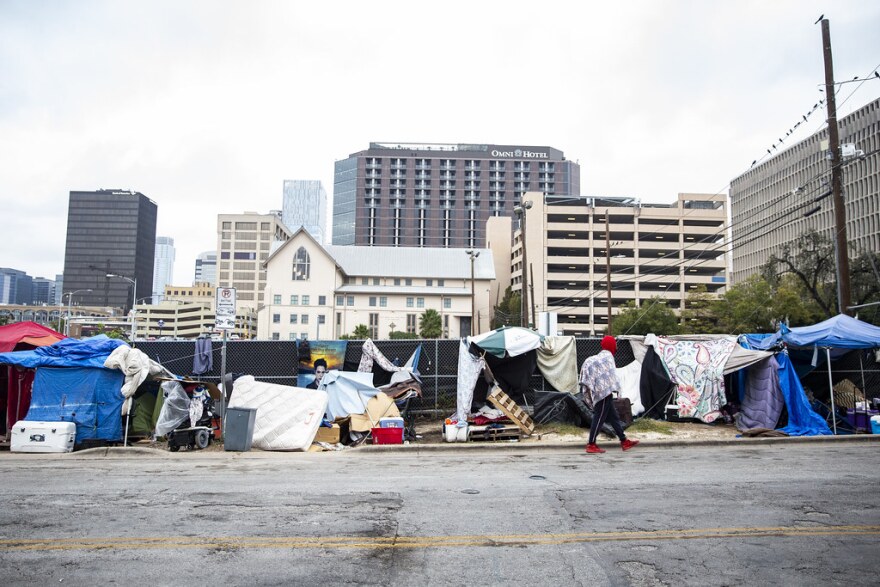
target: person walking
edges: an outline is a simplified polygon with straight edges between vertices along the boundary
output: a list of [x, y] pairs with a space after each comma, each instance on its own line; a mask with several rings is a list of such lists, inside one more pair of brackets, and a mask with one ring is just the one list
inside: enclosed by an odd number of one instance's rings
[[640, 441], [627, 439], [613, 403], [614, 393], [620, 391], [621, 385], [615, 370], [614, 355], [617, 349], [616, 339], [611, 336], [604, 336], [601, 342], [602, 351], [596, 355], [587, 358], [584, 362], [580, 371], [579, 384], [586, 403], [593, 411], [593, 415], [586, 452], [592, 454], [599, 454], [607, 452], [596, 444], [597, 435], [606, 419], [611, 426], [620, 441], [622, 450], [626, 451], [636, 446]]

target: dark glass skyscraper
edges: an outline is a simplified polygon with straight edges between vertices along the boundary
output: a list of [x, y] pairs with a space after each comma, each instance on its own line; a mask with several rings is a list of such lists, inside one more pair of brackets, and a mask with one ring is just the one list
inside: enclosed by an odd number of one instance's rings
[[126, 313], [132, 306], [132, 283], [124, 279], [105, 277], [109, 273], [120, 275], [137, 281], [136, 299], [148, 297], [152, 292], [157, 216], [157, 204], [139, 192], [119, 190], [100, 190], [95, 192], [70, 191], [63, 283], [64, 293], [90, 289], [77, 294], [76, 299], [82, 305], [104, 306], [122, 308]]
[[528, 191], [541, 192], [550, 195], [580, 195], [580, 169], [578, 163], [567, 160], [561, 151], [550, 147], [456, 144], [389, 144], [371, 143], [369, 149], [355, 153], [335, 164], [332, 244], [341, 245], [429, 247], [458, 248], [485, 246], [485, 221], [492, 216], [512, 216], [514, 208]]

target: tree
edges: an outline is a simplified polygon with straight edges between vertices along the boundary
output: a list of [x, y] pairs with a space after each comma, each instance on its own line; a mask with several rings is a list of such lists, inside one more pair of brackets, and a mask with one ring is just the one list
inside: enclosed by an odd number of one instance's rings
[[[874, 253], [866, 252], [850, 262], [852, 301], [853, 305], [858, 306], [880, 301], [880, 253]], [[858, 309], [860, 319], [868, 321], [876, 325], [880, 325], [880, 305]]]
[[494, 307], [493, 317], [491, 325], [492, 330], [507, 325], [515, 325], [517, 326], [521, 324], [521, 295], [518, 293], [513, 293], [511, 287], [507, 287], [503, 298], [499, 304]]
[[754, 275], [741, 282], [729, 288], [723, 297], [723, 302], [717, 308], [717, 314], [719, 330], [723, 333], [736, 334], [744, 332], [755, 333], [772, 332], [776, 329], [773, 310], [771, 305], [773, 301], [773, 289], [770, 283], [760, 275]]
[[352, 335], [353, 339], [357, 339], [364, 340], [370, 337], [370, 331], [367, 325], [359, 324], [354, 330]]
[[418, 334], [405, 331], [394, 331], [389, 334], [389, 339], [393, 340], [402, 339], [415, 339], [419, 338]]
[[700, 284], [694, 289], [688, 292], [681, 315], [681, 328], [683, 333], [690, 334], [711, 334], [720, 333], [718, 324], [717, 309], [719, 301], [717, 296], [709, 293], [705, 284]]
[[795, 241], [784, 244], [780, 253], [771, 255], [764, 267], [762, 273], [767, 282], [775, 289], [784, 275], [790, 275], [795, 277], [810, 298], [822, 309], [824, 319], [837, 315], [836, 267], [833, 243], [829, 239], [815, 230], [810, 230], [800, 235]]
[[644, 335], [650, 333], [661, 335], [672, 335], [679, 334], [680, 330], [679, 321], [673, 310], [669, 308], [663, 298], [656, 296], [644, 302], [641, 307], [636, 307], [634, 300], [628, 301], [618, 315], [613, 317], [612, 322], [611, 335]]
[[440, 338], [442, 331], [442, 323], [440, 314], [435, 309], [428, 309], [423, 312], [419, 318], [419, 333], [422, 338], [429, 339]]

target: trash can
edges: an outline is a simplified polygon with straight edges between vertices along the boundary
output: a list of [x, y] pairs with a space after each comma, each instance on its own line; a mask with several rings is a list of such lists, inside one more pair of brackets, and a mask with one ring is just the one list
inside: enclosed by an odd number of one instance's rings
[[249, 451], [252, 444], [256, 412], [256, 408], [235, 407], [237, 408], [226, 407], [226, 418], [224, 436], [224, 450], [229, 451]]

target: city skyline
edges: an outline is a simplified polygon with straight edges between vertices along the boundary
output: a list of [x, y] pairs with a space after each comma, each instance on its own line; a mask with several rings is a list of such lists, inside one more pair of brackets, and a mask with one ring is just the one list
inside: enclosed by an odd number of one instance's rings
[[[197, 253], [214, 248], [217, 215], [281, 209], [284, 179], [316, 178], [331, 192], [334, 162], [377, 142], [555, 145], [580, 166], [582, 195], [630, 196], [667, 204], [681, 192], [721, 193], [755, 161], [777, 153], [825, 127], [820, 87], [824, 80], [820, 26], [814, 23], [823, 12], [830, 22], [840, 117], [880, 96], [880, 80], [872, 77], [880, 47], [880, 6], [855, 1], [750, 3], [631, 2], [612, 6], [510, 3], [444, 5], [427, 28], [401, 2], [386, 2], [380, 12], [368, 5], [312, 6], [267, 2], [261, 10], [235, 3], [174, 3], [58, 2], [50, 6], [12, 0], [0, 4], [0, 65], [6, 73], [0, 103], [0, 191], [13, 219], [0, 250], [0, 265], [50, 279], [63, 269], [67, 193], [116, 188], [141, 192], [158, 204], [158, 233], [174, 238], [178, 252], [173, 283], [188, 285]], [[25, 236], [47, 235], [35, 242]]]

